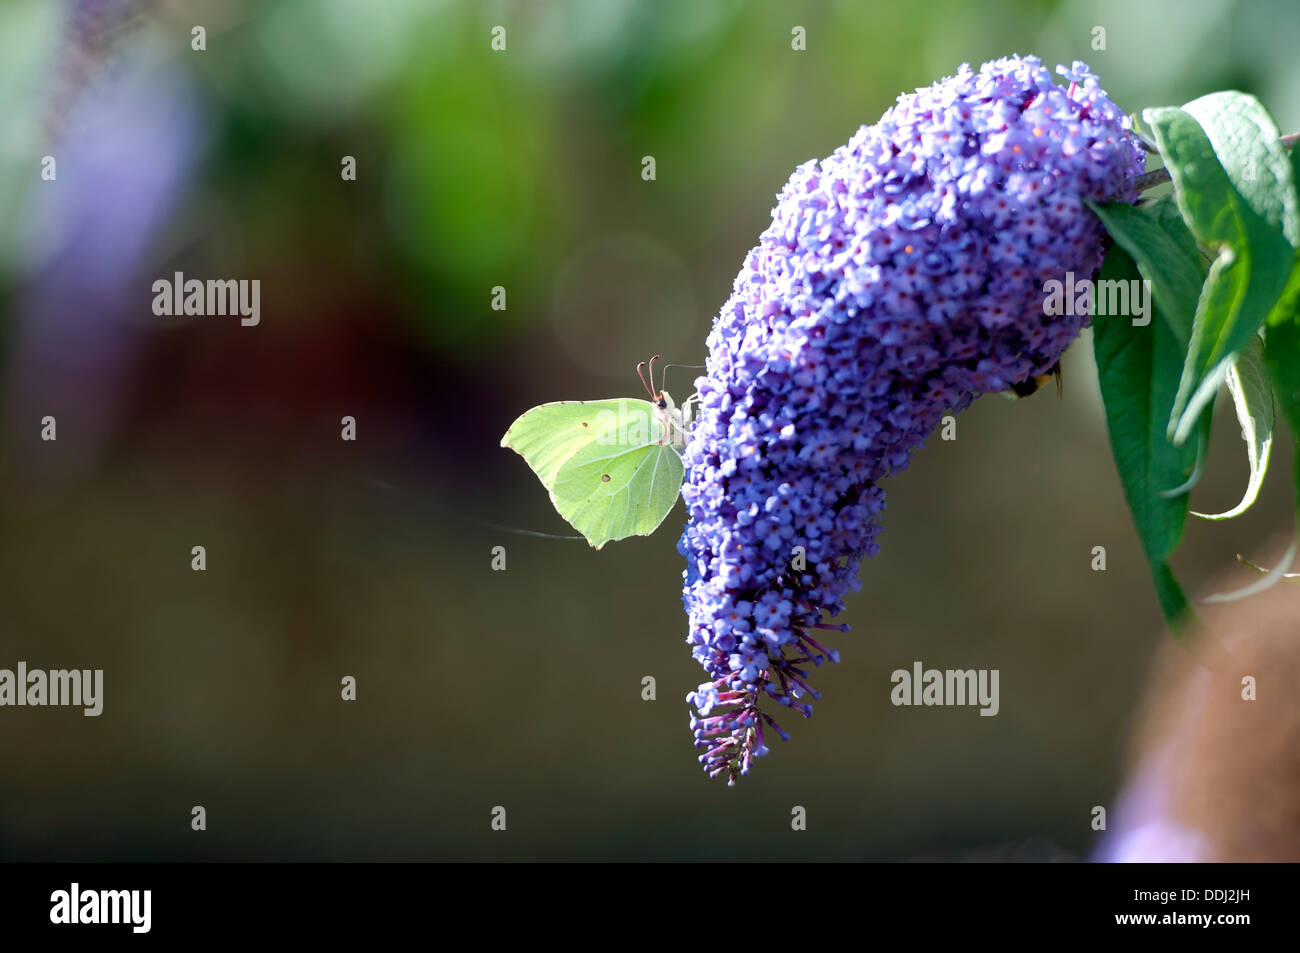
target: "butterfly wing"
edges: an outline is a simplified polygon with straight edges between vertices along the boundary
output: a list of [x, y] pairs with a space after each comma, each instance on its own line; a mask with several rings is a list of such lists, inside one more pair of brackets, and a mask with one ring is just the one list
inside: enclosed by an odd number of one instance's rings
[[515, 450], [523, 457], [548, 491], [552, 491], [558, 470], [575, 454], [598, 439], [605, 430], [619, 426], [620, 419], [626, 420], [637, 404], [647, 402], [627, 399], [596, 401], [563, 401], [548, 403], [532, 408], [513, 422], [501, 440], [501, 446]]
[[637, 535], [650, 535], [660, 524], [674, 506], [684, 478], [683, 462], [672, 446], [658, 443], [664, 437], [662, 421], [655, 416], [653, 404], [636, 400], [633, 411], [640, 419], [629, 419], [628, 426], [608, 431], [573, 455], [559, 468], [551, 495], [556, 508], [597, 550], [606, 543]]

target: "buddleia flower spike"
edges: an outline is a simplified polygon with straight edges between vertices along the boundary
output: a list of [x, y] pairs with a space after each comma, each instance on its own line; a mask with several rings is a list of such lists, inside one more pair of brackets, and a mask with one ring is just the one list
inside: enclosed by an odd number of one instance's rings
[[885, 497], [878, 481], [901, 470], [945, 414], [961, 411], [980, 393], [1005, 391], [1052, 370], [1088, 316], [1044, 314], [1044, 283], [1070, 272], [1090, 277], [1101, 263], [1103, 228], [1085, 201], [1132, 201], [1145, 156], [1122, 111], [1108, 99], [1085, 63], [1062, 69], [1067, 89], [1034, 56], [995, 60], [904, 96], [874, 126], [865, 126], [829, 157], [799, 165], [781, 192], [770, 225], [749, 255], [710, 333], [707, 373], [698, 380], [698, 418], [683, 457], [687, 469], [682, 493], [690, 517], [678, 547], [687, 562], [684, 591], [689, 643], [707, 678], [687, 699], [696, 707], [690, 723], [705, 771], [732, 783], [768, 751], [771, 737], [788, 737], [776, 714], [811, 715], [811, 669], [838, 656], [821, 642], [826, 630], [847, 631], [835, 622], [864, 558], [873, 555]]

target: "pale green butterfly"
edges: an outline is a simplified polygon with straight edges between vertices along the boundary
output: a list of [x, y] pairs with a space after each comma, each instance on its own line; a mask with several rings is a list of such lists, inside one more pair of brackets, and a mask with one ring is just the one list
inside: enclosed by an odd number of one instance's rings
[[[557, 401], [536, 406], [519, 417], [504, 434], [500, 444], [521, 454], [546, 488], [557, 511], [595, 547], [635, 535], [649, 535], [661, 524], [676, 502], [685, 475], [681, 456], [691, 424], [694, 395], [678, 409], [667, 392], [652, 389], [654, 357], [650, 362], [650, 382], [641, 376], [651, 401], [624, 398], [593, 401]], [[646, 364], [638, 364], [638, 375]]]

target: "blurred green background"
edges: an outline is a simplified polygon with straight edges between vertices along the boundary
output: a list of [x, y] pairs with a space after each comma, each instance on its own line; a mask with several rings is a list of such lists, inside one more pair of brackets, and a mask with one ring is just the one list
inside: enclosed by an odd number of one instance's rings
[[[819, 670], [817, 712], [734, 789], [707, 780], [694, 760], [684, 696], [702, 677], [683, 642], [677, 512], [657, 535], [592, 551], [580, 541], [523, 536], [496, 527], [570, 533], [525, 465], [497, 443], [515, 415], [543, 400], [636, 395], [635, 363], [651, 355], [700, 365], [709, 324], [793, 167], [829, 153], [906, 91], [998, 55], [1037, 52], [1049, 65], [1084, 58], [1129, 112], [1235, 86], [1260, 96], [1286, 131], [1300, 130], [1300, 26], [1292, 2], [908, 2], [277, 0], [244, 3], [6, 0], [0, 7], [0, 407], [0, 667], [104, 668], [105, 713], [25, 708], [0, 710], [0, 857], [8, 859], [758, 859], [1072, 858], [1092, 853], [1091, 806], [1113, 803], [1152, 648], [1166, 638], [1109, 454], [1087, 335], [1067, 355], [1064, 399], [982, 400], [960, 418], [956, 442], [933, 441], [889, 490], [881, 554], [864, 568], [838, 665]], [[1232, 570], [1237, 551], [1269, 564], [1290, 521], [1284, 447], [1258, 507], [1229, 524], [1193, 523], [1175, 564], [1193, 593]], [[889, 674], [912, 665], [1001, 669], [1001, 713], [891, 707]], [[261, 280], [262, 323], [153, 317], [151, 283], [173, 274]], [[1227, 510], [1246, 485], [1246, 457], [1225, 403], [1195, 510]], [[694, 371], [671, 370], [667, 386], [685, 396]], [[338, 439], [343, 414], [358, 419], [356, 443]], [[42, 416], [57, 417], [58, 441], [40, 441]], [[342, 676], [357, 677], [358, 701], [340, 701]], [[494, 805], [508, 808], [508, 831], [489, 830]], [[792, 806], [808, 809], [808, 831], [790, 831]], [[190, 831], [190, 806], [202, 804], [209, 830]], [[1088, 568], [1095, 545], [1108, 548], [1108, 572]], [[207, 572], [190, 570], [193, 545], [206, 546]], [[40, 181], [43, 155], [57, 158], [57, 181]], [[340, 179], [341, 157], [356, 157], [357, 181]], [[492, 26], [506, 26], [507, 50], [490, 49]], [[807, 51], [791, 51], [793, 26], [807, 28]], [[192, 26], [206, 27], [207, 51], [191, 50]], [[490, 570], [495, 545], [507, 547], [507, 571]], [[507, 311], [490, 309], [493, 286], [507, 289]], [[657, 701], [641, 700], [643, 676], [657, 679]], [[655, 156], [657, 180], [642, 180], [642, 156]], [[1106, 51], [1092, 50], [1093, 27], [1106, 28]]]

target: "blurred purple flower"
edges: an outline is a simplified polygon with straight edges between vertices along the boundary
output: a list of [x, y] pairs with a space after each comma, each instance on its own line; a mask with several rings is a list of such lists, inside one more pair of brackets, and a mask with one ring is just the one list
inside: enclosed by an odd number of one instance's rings
[[[79, 88], [74, 103], [56, 92], [68, 86], [55, 79], [58, 138], [44, 147], [57, 161], [57, 180], [36, 184], [19, 228], [27, 245], [28, 275], [19, 285], [18, 323], [10, 349], [9, 412], [24, 414], [24, 425], [10, 430], [30, 439], [37, 432], [28, 415], [67, 412], [76, 417], [76, 441], [59, 440], [65, 465], [73, 455], [84, 461], [102, 444], [127, 389], [130, 358], [140, 344], [150, 311], [152, 274], [141, 273], [195, 160], [200, 127], [196, 101], [186, 75], [174, 65], [145, 72], [130, 71]], [[88, 19], [119, 13], [128, 5], [115, 0], [105, 3], [79, 2], [69, 22], [63, 67], [74, 70], [85, 65], [66, 49], [77, 50]]]

